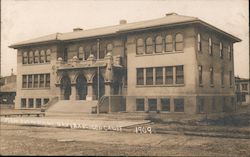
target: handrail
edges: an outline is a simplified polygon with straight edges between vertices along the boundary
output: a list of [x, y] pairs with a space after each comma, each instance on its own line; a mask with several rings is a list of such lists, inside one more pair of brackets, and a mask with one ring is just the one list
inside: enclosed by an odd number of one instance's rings
[[54, 97], [47, 103], [42, 105], [41, 110], [41, 112], [44, 112], [50, 107], [54, 104], [59, 101], [59, 97], [57, 96], [55, 97]]

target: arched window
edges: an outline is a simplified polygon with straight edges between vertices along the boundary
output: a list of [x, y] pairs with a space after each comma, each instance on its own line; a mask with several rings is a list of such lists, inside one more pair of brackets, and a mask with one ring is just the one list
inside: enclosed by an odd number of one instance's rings
[[177, 35], [176, 33], [175, 40], [175, 50], [178, 51], [182, 51], [183, 49], [183, 35], [178, 33]]
[[142, 38], [141, 38], [137, 39], [137, 40], [136, 44], [137, 48], [136, 54], [143, 54], [144, 52], [144, 42]]
[[91, 51], [93, 55], [97, 58], [97, 45], [96, 44], [92, 46]]
[[27, 52], [23, 52], [23, 64], [28, 64], [28, 53]]
[[163, 49], [163, 44], [162, 46], [163, 41], [161, 40], [163, 40], [161, 36], [157, 36], [155, 41], [156, 47], [156, 53], [162, 53]]
[[146, 40], [146, 54], [152, 54], [153, 52], [153, 39], [150, 37], [149, 36]]
[[45, 52], [46, 51], [42, 50], [40, 52], [40, 63], [44, 63], [45, 61]]
[[32, 64], [34, 61], [33, 56], [33, 52], [31, 51], [30, 50], [28, 58], [29, 62], [29, 64]]
[[83, 47], [79, 47], [78, 52], [78, 56], [77, 56], [79, 60], [85, 60], [84, 55], [84, 51]]
[[166, 52], [170, 52], [173, 51], [173, 43], [172, 36], [171, 35], [167, 35], [165, 39], [165, 50]]
[[209, 55], [213, 56], [211, 55], [213, 55], [213, 51], [212, 42], [211, 38], [209, 38]]
[[89, 45], [85, 47], [85, 59], [87, 60], [90, 54], [91, 49]]
[[39, 63], [39, 51], [37, 49], [34, 54], [34, 63]]
[[200, 49], [202, 49], [201, 44], [201, 37], [199, 33], [197, 36], [197, 44], [198, 52], [199, 52], [203, 51]]
[[51, 58], [51, 50], [49, 48], [46, 52], [46, 62], [50, 62]]
[[112, 54], [113, 46], [111, 43], [110, 43], [106, 45], [108, 46], [106, 47], [107, 51], [105, 52], [110, 53]]

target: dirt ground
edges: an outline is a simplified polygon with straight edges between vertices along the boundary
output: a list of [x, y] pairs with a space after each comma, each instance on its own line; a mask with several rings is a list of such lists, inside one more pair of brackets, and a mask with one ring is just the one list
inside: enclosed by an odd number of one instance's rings
[[1, 124], [0, 139], [0, 155], [100, 155], [105, 156], [109, 155], [116, 156], [114, 155], [131, 156], [129, 155], [138, 156], [250, 156], [250, 139], [244, 139], [222, 138], [179, 135], [163, 134], [139, 134], [124, 132], [102, 131], [57, 128], [39, 127], [35, 127], [12, 125]]

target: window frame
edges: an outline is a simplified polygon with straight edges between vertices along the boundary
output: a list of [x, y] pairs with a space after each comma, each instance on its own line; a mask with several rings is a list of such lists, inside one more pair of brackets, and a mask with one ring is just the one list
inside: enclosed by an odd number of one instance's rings
[[[183, 51], [184, 49], [184, 38], [183, 34], [179, 32], [180, 33], [176, 33], [175, 36], [175, 51]], [[177, 44], [178, 45], [181, 44], [181, 49], [176, 49], [178, 48]], [[178, 36], [178, 35], [181, 37], [179, 41]]]
[[136, 77], [137, 81], [136, 79], [136, 85], [144, 85], [144, 68], [137, 68], [136, 71]]
[[[136, 55], [141, 55], [145, 53], [145, 44], [143, 38], [137, 38], [136, 43]], [[142, 42], [139, 42], [140, 41]]]
[[[162, 53], [164, 49], [163, 48], [163, 39], [161, 35], [157, 35], [155, 38], [155, 53]], [[159, 47], [161, 50], [162, 51], [157, 51], [158, 49]]]
[[[154, 41], [152, 37], [147, 37], [145, 41], [146, 45], [145, 43], [145, 54], [153, 54], [154, 52]], [[150, 44], [149, 42], [150, 40]], [[152, 51], [149, 51], [150, 50]]]

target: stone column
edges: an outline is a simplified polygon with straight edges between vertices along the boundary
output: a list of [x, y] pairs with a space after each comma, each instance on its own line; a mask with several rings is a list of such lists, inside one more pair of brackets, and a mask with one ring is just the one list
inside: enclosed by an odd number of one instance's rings
[[77, 94], [76, 89], [76, 85], [71, 85], [71, 91], [70, 100], [76, 100], [76, 92]]
[[87, 92], [88, 93], [86, 97], [86, 100], [89, 101], [95, 100], [94, 90], [93, 87], [93, 83], [88, 83]]

